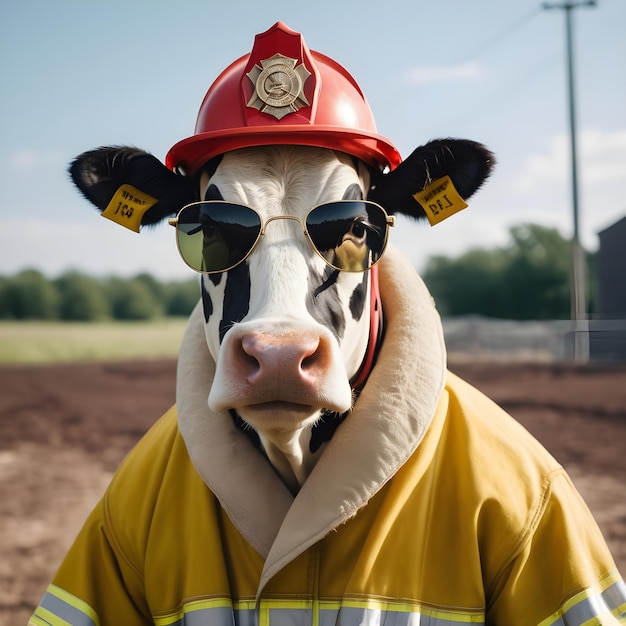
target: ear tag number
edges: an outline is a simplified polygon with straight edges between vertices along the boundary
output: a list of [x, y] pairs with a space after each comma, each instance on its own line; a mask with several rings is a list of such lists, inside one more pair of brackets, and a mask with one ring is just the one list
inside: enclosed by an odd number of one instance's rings
[[469, 206], [459, 194], [455, 188], [449, 176], [445, 176], [434, 181], [421, 191], [414, 194], [413, 198], [422, 206], [432, 227], [454, 214]]
[[140, 229], [141, 220], [145, 212], [157, 203], [157, 199], [128, 184], [120, 186], [101, 215], [133, 231], [138, 233]]

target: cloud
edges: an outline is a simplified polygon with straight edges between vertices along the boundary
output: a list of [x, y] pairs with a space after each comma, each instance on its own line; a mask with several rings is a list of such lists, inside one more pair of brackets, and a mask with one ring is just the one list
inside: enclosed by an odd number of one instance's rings
[[[622, 181], [626, 170], [626, 131], [608, 132], [592, 129], [579, 132], [577, 139], [578, 172], [581, 182], [585, 184], [598, 184]], [[563, 133], [551, 138], [544, 151], [530, 155], [526, 160], [515, 182], [515, 187], [520, 191], [533, 191], [554, 183], [565, 183], [570, 180], [571, 162], [571, 155], [569, 134]]]
[[24, 148], [13, 153], [8, 156], [8, 163], [10, 170], [21, 173], [28, 172], [38, 168], [50, 166], [56, 166], [65, 164], [67, 157], [59, 150], [39, 150]]
[[581, 151], [582, 164], [584, 168], [583, 177], [590, 183], [614, 181], [623, 181], [626, 174], [626, 130], [613, 133], [605, 133], [601, 131], [589, 130], [582, 133]]
[[[623, 217], [626, 207], [623, 197], [623, 182], [626, 169], [626, 130], [608, 131], [589, 129], [578, 134], [579, 222], [583, 244], [588, 250], [597, 248], [597, 233]], [[537, 210], [551, 215], [558, 214], [567, 217], [568, 232], [572, 230], [571, 159], [569, 133], [563, 133], [550, 138], [546, 143], [543, 150], [527, 157], [523, 163], [519, 174], [513, 179], [512, 188], [517, 194], [518, 203], [525, 203]]]
[[417, 85], [421, 85], [430, 84], [438, 82], [453, 82], [475, 80], [483, 76], [484, 72], [484, 68], [479, 64], [475, 62], [471, 62], [456, 65], [440, 66], [418, 66], [409, 71], [407, 75], [407, 79], [410, 84]]

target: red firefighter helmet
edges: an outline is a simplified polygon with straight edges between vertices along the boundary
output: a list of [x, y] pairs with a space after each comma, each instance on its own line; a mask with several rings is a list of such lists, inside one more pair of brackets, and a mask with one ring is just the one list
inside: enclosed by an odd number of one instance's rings
[[267, 31], [256, 36], [252, 52], [238, 59], [222, 72], [209, 89], [200, 108], [194, 134], [174, 145], [165, 157], [167, 166], [191, 175], [213, 157], [237, 148], [276, 144], [302, 145], [329, 148], [350, 154], [377, 168], [396, 167], [402, 158], [390, 141], [377, 133], [371, 109], [354, 78], [340, 65], [325, 55], [308, 49], [301, 34], [278, 22]]

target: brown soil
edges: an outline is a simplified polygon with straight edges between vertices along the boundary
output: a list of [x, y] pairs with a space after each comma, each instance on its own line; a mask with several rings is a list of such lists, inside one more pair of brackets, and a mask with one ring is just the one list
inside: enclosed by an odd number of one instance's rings
[[[104, 490], [114, 469], [132, 445], [174, 400], [175, 361], [146, 361], [140, 362], [74, 364], [52, 366], [0, 367], [0, 624], [25, 624], [86, 515]], [[547, 364], [457, 363], [450, 368], [484, 391], [522, 422], [566, 467], [597, 518], [622, 573], [626, 571], [626, 366], [597, 366], [579, 367]]]

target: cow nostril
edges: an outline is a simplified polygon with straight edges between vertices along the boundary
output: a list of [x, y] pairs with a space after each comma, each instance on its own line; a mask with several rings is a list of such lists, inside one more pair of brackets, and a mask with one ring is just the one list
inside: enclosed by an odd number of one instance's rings
[[248, 375], [253, 374], [259, 371], [261, 367], [259, 360], [252, 354], [250, 350], [246, 349], [246, 344], [245, 341], [239, 344], [238, 349], [237, 361], [243, 368]]
[[328, 364], [326, 359], [327, 351], [324, 342], [317, 340], [314, 348], [310, 350], [308, 354], [302, 358], [300, 365], [302, 371], [311, 373], [315, 370], [322, 370], [326, 368]]
[[304, 358], [301, 363], [301, 369], [306, 370], [315, 367], [318, 361], [317, 352], [313, 354]]

